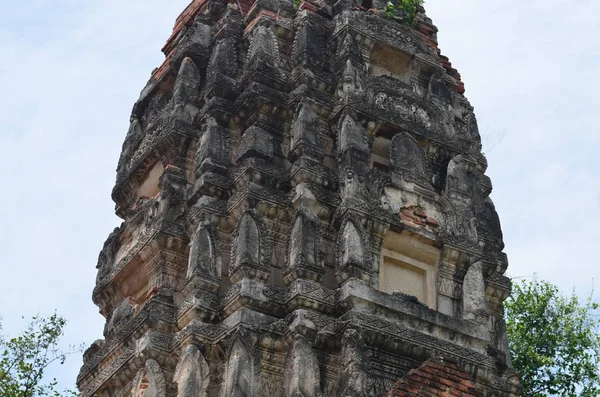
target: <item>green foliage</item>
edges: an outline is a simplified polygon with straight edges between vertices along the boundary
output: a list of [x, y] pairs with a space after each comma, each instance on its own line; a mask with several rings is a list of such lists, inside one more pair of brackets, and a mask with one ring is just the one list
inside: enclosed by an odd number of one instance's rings
[[562, 295], [556, 286], [544, 281], [522, 281], [514, 284], [512, 297], [505, 304], [507, 324], [507, 333], [514, 367], [522, 373], [523, 397], [563, 396], [568, 397], [580, 396], [589, 397], [600, 395], [599, 365], [600, 361], [600, 342], [598, 310], [599, 305], [593, 302], [591, 296], [582, 304], [574, 293], [569, 297]]
[[293, 5], [294, 9], [298, 9], [300, 5], [302, 0], [293, 0]]
[[417, 7], [424, 4], [424, 0], [388, 0], [388, 1], [384, 10], [384, 15], [387, 17], [396, 17], [400, 12], [403, 22], [415, 27], [417, 21], [416, 19]]
[[57, 345], [66, 323], [64, 319], [55, 314], [47, 318], [34, 317], [20, 336], [8, 339], [0, 332], [0, 397], [28, 397], [49, 396], [56, 397], [77, 395], [72, 391], [57, 392], [57, 383], [56, 378], [47, 382], [44, 378], [44, 372], [52, 364], [58, 363], [63, 365], [67, 355], [82, 350], [73, 348], [66, 352], [59, 349]]

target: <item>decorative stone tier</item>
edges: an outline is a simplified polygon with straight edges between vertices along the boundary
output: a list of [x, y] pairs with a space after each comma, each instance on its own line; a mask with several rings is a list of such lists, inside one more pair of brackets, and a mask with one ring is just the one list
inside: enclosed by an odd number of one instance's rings
[[97, 283], [92, 296], [106, 320], [104, 336], [86, 351], [78, 382], [82, 397], [238, 397], [281, 396], [326, 397], [440, 395], [517, 396], [521, 388], [508, 354], [502, 302], [509, 296], [511, 285], [505, 274], [507, 263], [499, 220], [489, 195], [492, 189], [472, 107], [465, 97], [460, 76], [438, 49], [437, 30], [420, 7], [415, 27], [382, 15], [385, 1], [269, 0], [194, 0], [183, 12], [163, 50], [166, 61], [155, 70], [134, 107], [118, 167], [113, 197], [123, 224], [112, 232], [99, 255]]

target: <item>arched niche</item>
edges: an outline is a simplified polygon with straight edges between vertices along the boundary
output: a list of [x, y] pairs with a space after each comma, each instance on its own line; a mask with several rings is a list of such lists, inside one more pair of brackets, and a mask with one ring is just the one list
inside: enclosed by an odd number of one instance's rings
[[341, 244], [342, 248], [341, 257], [342, 266], [353, 264], [357, 264], [362, 265], [365, 259], [363, 242], [358, 230], [352, 221], [347, 221], [343, 228]]
[[296, 335], [293, 342], [292, 347], [288, 353], [285, 360], [284, 385], [284, 397], [296, 397], [300, 396], [307, 397], [320, 397], [322, 394], [320, 389], [321, 381], [319, 364], [318, 359], [312, 347], [304, 337], [300, 335]]
[[462, 300], [462, 314], [463, 318], [480, 322], [485, 322], [488, 314], [485, 287], [485, 282], [483, 274], [483, 261], [478, 261], [470, 266], [465, 275], [463, 283]]
[[134, 382], [134, 385], [131, 393], [131, 397], [166, 397], [166, 385], [163, 373], [158, 363], [152, 359], [146, 361], [145, 367], [139, 370]]
[[233, 344], [230, 350], [224, 373], [224, 377], [222, 391], [222, 397], [253, 397], [258, 395], [256, 388], [258, 387], [255, 374], [255, 364], [253, 359], [243, 342], [238, 338]]
[[195, 346], [191, 345], [185, 348], [177, 365], [173, 378], [174, 381], [177, 385], [177, 397], [207, 397], [207, 390], [210, 379], [209, 374], [209, 368], [201, 352]]
[[391, 141], [389, 156], [389, 162], [392, 170], [398, 172], [407, 172], [412, 174], [421, 176], [425, 174], [426, 165], [425, 162], [425, 155], [423, 151], [419, 146], [415, 139], [405, 132], [400, 132], [393, 137]]
[[218, 40], [211, 55], [211, 57], [207, 69], [207, 78], [214, 80], [215, 74], [219, 73], [233, 78], [237, 73], [237, 54], [234, 43], [230, 40], [224, 39], [226, 40]]
[[290, 237], [289, 258], [289, 264], [291, 267], [298, 266], [303, 266], [314, 267], [318, 265], [317, 238], [315, 227], [307, 215], [306, 216], [301, 210], [296, 217]]
[[221, 275], [221, 270], [217, 262], [218, 257], [216, 251], [215, 241], [209, 229], [205, 226], [199, 226], [191, 243], [187, 276], [188, 279], [196, 274], [215, 278], [219, 278]]
[[243, 265], [247, 264], [256, 266], [260, 265], [261, 253], [261, 238], [259, 228], [256, 221], [250, 214], [245, 213], [238, 224], [237, 236], [235, 250], [234, 267], [237, 268]]
[[259, 26], [255, 29], [250, 41], [247, 58], [248, 64], [252, 64], [258, 60], [261, 60], [269, 65], [276, 66], [276, 67], [280, 65], [280, 58], [277, 38], [276, 37], [272, 29], [264, 26]]

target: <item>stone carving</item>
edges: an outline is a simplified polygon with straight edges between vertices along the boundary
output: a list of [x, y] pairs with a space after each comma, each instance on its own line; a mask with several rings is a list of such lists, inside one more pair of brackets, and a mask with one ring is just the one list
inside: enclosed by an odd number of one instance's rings
[[199, 112], [197, 103], [199, 103], [201, 83], [201, 74], [191, 58], [184, 58], [181, 64], [173, 92], [173, 98], [172, 98], [174, 117], [188, 124], [193, 124]]
[[364, 58], [361, 50], [359, 46], [353, 36], [351, 32], [346, 32], [343, 36], [339, 41], [337, 47], [336, 55], [336, 59], [346, 62], [344, 66], [348, 66], [348, 61], [351, 61], [353, 65], [364, 65]]
[[472, 176], [471, 170], [473, 166], [473, 162], [463, 155], [458, 155], [449, 162], [447, 172], [445, 192], [447, 194], [451, 194], [453, 193], [465, 195], [470, 195], [476, 181]]
[[185, 202], [187, 197], [186, 182], [185, 178], [179, 168], [172, 166], [167, 166], [163, 174], [160, 178], [159, 185], [160, 191], [158, 203], [158, 213], [160, 217], [175, 223], [180, 221], [184, 217], [185, 211]]
[[402, 132], [392, 138], [390, 149], [390, 164], [393, 169], [398, 170], [406, 170], [421, 175], [424, 173], [425, 165], [424, 153], [415, 140], [406, 133]]
[[187, 274], [188, 279], [195, 274], [216, 278], [220, 278], [220, 270], [217, 264], [216, 247], [210, 232], [206, 226], [200, 225], [191, 243], [188, 269]]
[[105, 242], [102, 250], [99, 255], [97, 266], [98, 272], [96, 281], [98, 282], [109, 274], [114, 264], [115, 256], [120, 246], [120, 236], [124, 227], [120, 227], [114, 229]]
[[302, 102], [298, 107], [295, 119], [291, 128], [291, 154], [296, 158], [303, 154], [318, 160], [322, 159], [322, 154], [319, 119], [317, 115], [308, 102]]
[[360, 152], [369, 153], [369, 149], [367, 141], [367, 137], [365, 129], [349, 115], [346, 115], [340, 123], [340, 129], [338, 138], [339, 142], [338, 147], [338, 153], [343, 153], [350, 149], [354, 149]]
[[248, 52], [248, 56], [247, 60], [248, 64], [252, 64], [260, 60], [265, 63], [276, 67], [279, 66], [280, 62], [279, 52], [277, 40], [273, 32], [270, 28], [263, 26], [258, 26], [254, 31], [253, 37], [251, 38], [250, 45]]
[[249, 353], [243, 342], [238, 338], [233, 344], [230, 350], [229, 356], [225, 368], [223, 390], [222, 397], [253, 397], [258, 395], [255, 390], [257, 386], [256, 377], [254, 372], [255, 368], [253, 357]]
[[245, 214], [240, 221], [238, 228], [238, 232], [237, 243], [235, 251], [235, 267], [242, 266], [245, 262], [257, 266], [260, 262], [260, 238], [258, 226], [250, 214]]
[[472, 208], [469, 206], [464, 204], [456, 203], [455, 205], [451, 205], [445, 212], [447, 221], [443, 230], [440, 234], [447, 242], [477, 249], [479, 250], [479, 235], [477, 229], [477, 219]]
[[402, 132], [392, 137], [390, 148], [390, 166], [393, 172], [399, 173], [403, 178], [423, 184], [430, 185], [426, 175], [426, 156], [415, 140], [408, 133]]
[[311, 346], [302, 335], [296, 335], [291, 348], [285, 360], [284, 384], [284, 397], [321, 397], [321, 381], [319, 363], [317, 358]]
[[343, 201], [354, 199], [362, 200], [366, 191], [366, 183], [364, 175], [353, 167], [346, 167], [340, 171], [340, 195]]
[[209, 373], [209, 368], [203, 356], [196, 346], [190, 345], [183, 350], [182, 355], [177, 365], [173, 378], [174, 382], [177, 383], [177, 397], [207, 397], [207, 388], [210, 380]]
[[337, 87], [336, 91], [336, 95], [339, 99], [343, 100], [347, 100], [354, 96], [360, 95], [364, 92], [364, 88], [363, 82], [360, 71], [353, 65], [350, 59], [346, 63], [345, 68]]
[[210, 117], [205, 121], [205, 127], [198, 146], [196, 157], [196, 173], [199, 178], [204, 171], [219, 171], [226, 174], [228, 162], [228, 140], [223, 127], [219, 126], [214, 118]]
[[320, 281], [324, 272], [319, 253], [319, 235], [317, 231], [317, 219], [304, 204], [298, 211], [289, 239], [288, 250], [288, 267], [285, 278], [287, 284], [298, 277], [307, 278], [316, 281]]
[[185, 34], [185, 45], [176, 47], [174, 53], [174, 63], [178, 64], [186, 57], [193, 59], [194, 63], [199, 66], [206, 65], [207, 52], [211, 44], [212, 32], [212, 27], [199, 20], [188, 29]]
[[235, 282], [244, 275], [261, 279], [267, 279], [269, 274], [266, 272], [264, 264], [268, 259], [270, 254], [267, 248], [266, 233], [258, 223], [254, 215], [250, 212], [246, 212], [239, 221], [232, 249], [232, 260], [230, 268], [230, 276]]
[[355, 397], [364, 396], [365, 391], [370, 389], [369, 377], [367, 372], [368, 364], [368, 358], [365, 349], [364, 343], [357, 330], [353, 329], [349, 329], [344, 332], [342, 340], [342, 371], [338, 381], [337, 390], [335, 397]]
[[137, 115], [133, 114], [130, 121], [130, 126], [123, 144], [122, 151], [117, 168], [117, 172], [120, 174], [126, 172], [133, 156], [140, 145], [144, 136], [144, 133], [139, 119]]
[[314, 226], [306, 212], [301, 210], [298, 214], [295, 221], [290, 238], [290, 245], [289, 262], [290, 266], [306, 266], [313, 267], [317, 265], [318, 257], [316, 238], [317, 238]]
[[327, 50], [322, 35], [310, 23], [306, 22], [298, 30], [293, 45], [293, 52], [292, 56], [296, 64], [301, 64], [303, 61], [321, 68], [326, 61], [322, 55]]
[[106, 327], [106, 331], [112, 331], [119, 327], [123, 323], [128, 320], [132, 318], [135, 309], [137, 305], [134, 298], [131, 297], [127, 297], [115, 308]]
[[[163, 49], [166, 59], [153, 73], [133, 109], [112, 196], [124, 225], [111, 234], [98, 258], [98, 280], [92, 298], [106, 317], [105, 340], [87, 350], [78, 380], [81, 396], [240, 397], [379, 397], [405, 373], [437, 353], [477, 369], [478, 384], [488, 396], [517, 397], [502, 335], [502, 302], [510, 292], [500, 221], [490, 197], [491, 188], [474, 114], [457, 71], [438, 53], [437, 30], [419, 6], [414, 27], [376, 12], [385, 7], [385, 0], [302, 0], [295, 8], [290, 0], [231, 1], [191, 0]], [[407, 281], [398, 293], [386, 293], [387, 266]], [[426, 282], [429, 308], [409, 295], [409, 284]]]
[[134, 387], [131, 394], [132, 397], [166, 397], [166, 385], [163, 373], [158, 363], [152, 359], [147, 360], [144, 368], [140, 369], [134, 382]]
[[500, 221], [493, 202], [491, 198], [485, 197], [480, 214], [480, 223], [482, 232], [479, 232], [479, 228], [477, 229], [479, 234], [482, 234], [487, 241], [486, 249], [489, 250], [501, 251], [504, 247], [503, 238]]
[[273, 157], [274, 147], [274, 141], [272, 135], [265, 130], [257, 126], [252, 126], [244, 132], [241, 140], [236, 160], [239, 162], [246, 158], [254, 157], [269, 160]]
[[431, 128], [434, 121], [427, 110], [418, 104], [414, 104], [410, 99], [403, 96], [392, 96], [384, 92], [374, 95], [374, 105], [381, 109], [388, 112], [394, 112], [394, 115], [402, 118], [408, 121], [416, 123], [426, 128]]
[[479, 261], [470, 266], [464, 278], [462, 298], [463, 304], [462, 309], [464, 318], [471, 320], [478, 320], [483, 315], [487, 315], [487, 304], [485, 294], [485, 283], [483, 275], [483, 263]]
[[452, 98], [450, 91], [441, 77], [437, 75], [432, 75], [429, 82], [428, 91], [428, 96], [434, 95], [446, 101], [451, 102]]
[[237, 70], [237, 56], [234, 43], [232, 39], [217, 41], [207, 68], [207, 76], [213, 80], [214, 80], [216, 74], [221, 74], [230, 77], [236, 76]]
[[364, 261], [364, 252], [362, 240], [353, 222], [347, 221], [343, 229], [342, 240], [342, 253], [341, 257], [342, 261], [342, 266], [357, 265], [362, 265]]

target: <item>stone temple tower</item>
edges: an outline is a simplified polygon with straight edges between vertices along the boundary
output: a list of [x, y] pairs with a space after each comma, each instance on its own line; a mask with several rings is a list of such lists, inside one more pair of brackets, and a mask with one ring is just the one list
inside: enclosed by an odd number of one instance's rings
[[437, 30], [419, 6], [416, 15], [385, 15], [386, 0], [194, 0], [181, 14], [163, 50], [167, 60], [155, 70], [135, 105], [119, 162], [112, 197], [123, 223], [110, 234], [99, 256], [97, 283], [92, 296], [106, 320], [103, 338], [87, 349], [77, 382], [83, 397], [260, 397], [517, 396], [521, 387], [508, 353], [502, 304], [511, 290], [498, 215], [489, 196], [492, 188], [473, 110], [466, 98], [460, 76], [437, 47]]

